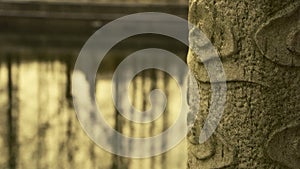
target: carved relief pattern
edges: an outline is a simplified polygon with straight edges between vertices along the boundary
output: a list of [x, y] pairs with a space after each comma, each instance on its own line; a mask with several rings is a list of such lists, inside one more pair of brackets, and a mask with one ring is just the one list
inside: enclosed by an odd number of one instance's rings
[[271, 159], [278, 162], [283, 165], [289, 167], [293, 169], [298, 169], [300, 166], [300, 118], [299, 120], [295, 122], [288, 125], [288, 126], [276, 131], [272, 134], [267, 146], [267, 152]]
[[[200, 109], [194, 126], [188, 136], [189, 148], [189, 155], [188, 168], [215, 169], [259, 168], [274, 169], [300, 169], [300, 116], [299, 93], [300, 72], [298, 68], [300, 64], [300, 1], [292, 1], [287, 2], [279, 1], [253, 2], [252, 6], [243, 1], [232, 2], [201, 0], [190, 0], [190, 21], [201, 29], [212, 41], [217, 48], [221, 57], [230, 71], [225, 72], [232, 77], [228, 83], [227, 103], [222, 121], [214, 135], [205, 144], [199, 144], [198, 139], [203, 123], [207, 116], [207, 111], [210, 105], [209, 83], [204, 77], [205, 69], [199, 62], [191, 50], [188, 57], [188, 62], [199, 82], [201, 96], [199, 105]], [[223, 10], [222, 5], [241, 6], [241, 8], [230, 11]], [[271, 4], [277, 6], [276, 10], [269, 10]], [[229, 19], [225, 17], [231, 12]], [[255, 5], [261, 5], [256, 10]], [[191, 37], [192, 43], [196, 37]], [[236, 65], [242, 65], [239, 70]], [[232, 16], [242, 14], [246, 16]], [[265, 81], [269, 85], [264, 85]], [[238, 12], [234, 10], [242, 10]], [[273, 77], [265, 77], [270, 75]]]
[[198, 160], [199, 166], [204, 169], [208, 169], [212, 168], [217, 169], [221, 169], [230, 167], [234, 167], [235, 163], [235, 152], [233, 148], [228, 143], [223, 140], [223, 137], [218, 136], [214, 136], [212, 137], [206, 142], [202, 144], [199, 144], [198, 140], [199, 136], [196, 135], [192, 135], [188, 137], [188, 141], [191, 143], [190, 148], [190, 154], [196, 158]]
[[293, 66], [300, 66], [300, 9], [299, 2], [290, 6], [280, 11], [260, 28], [256, 34], [255, 38], [257, 45], [263, 54], [269, 59], [277, 63], [282, 65]]

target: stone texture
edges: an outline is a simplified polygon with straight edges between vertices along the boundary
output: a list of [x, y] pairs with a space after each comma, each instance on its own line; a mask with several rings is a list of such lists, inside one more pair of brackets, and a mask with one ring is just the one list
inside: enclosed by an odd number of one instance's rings
[[293, 66], [300, 66], [300, 48], [299, 44], [300, 38], [300, 10], [299, 3], [295, 3], [288, 7], [278, 12], [271, 18], [265, 23], [261, 27], [256, 34], [255, 38], [258, 46], [262, 53], [269, 59], [279, 64]]
[[[200, 108], [194, 127], [188, 138], [189, 142], [188, 148], [189, 154], [188, 169], [205, 169], [228, 168], [237, 169], [241, 168], [254, 169], [299, 169], [299, 133], [300, 103], [300, 91], [299, 87], [300, 77], [300, 70], [297, 66], [299, 27], [299, 1], [290, 0], [286, 1], [275, 0], [259, 1], [248, 0], [240, 1], [218, 0], [214, 1], [204, 0], [190, 0], [189, 20], [203, 31], [212, 42], [218, 50], [223, 64], [227, 80], [227, 101], [222, 119], [216, 131], [209, 141], [200, 146], [196, 139], [207, 116], [210, 105], [211, 90], [208, 77], [203, 64], [199, 62], [198, 57], [191, 50], [188, 55], [188, 64], [196, 76], [200, 90], [201, 100], [199, 104]], [[206, 60], [212, 64], [215, 60]], [[191, 43], [196, 43], [192, 40]]]

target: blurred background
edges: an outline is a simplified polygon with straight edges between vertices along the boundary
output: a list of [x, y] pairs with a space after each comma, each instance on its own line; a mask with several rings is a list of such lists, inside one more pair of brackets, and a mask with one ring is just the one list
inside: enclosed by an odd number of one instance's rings
[[[178, 146], [168, 152], [152, 158], [142, 159], [133, 159], [120, 157], [109, 153], [99, 147], [87, 136], [77, 120], [73, 106], [71, 88], [71, 78], [74, 65], [80, 50], [89, 37], [97, 30], [107, 23], [122, 16], [139, 12], [163, 12], [175, 15], [187, 19], [188, 7], [188, 0], [40, 0], [36, 1], [18, 0], [0, 0], [0, 130], [0, 169], [91, 169], [182, 169], [186, 168], [187, 153], [184, 139]], [[150, 91], [156, 88], [162, 89], [169, 100], [165, 111], [161, 117], [151, 124], [137, 124], [124, 119], [114, 108], [111, 97], [112, 74], [120, 62], [127, 56], [136, 51], [147, 48], [158, 48], [167, 50], [174, 53], [185, 61], [187, 53], [187, 47], [178, 41], [161, 35], [145, 34], [131, 37], [120, 42], [107, 54], [98, 71], [96, 86], [97, 103], [102, 109], [103, 115], [112, 127], [125, 135], [133, 137], [145, 137], [154, 136], [169, 128], [175, 121], [180, 109], [180, 94], [176, 81], [167, 74], [157, 70], [149, 70], [139, 73], [131, 83], [130, 90], [130, 97], [134, 106], [140, 110], [147, 110], [150, 106], [148, 98]], [[129, 105], [121, 106], [124, 111], [129, 110]], [[122, 99], [116, 103], [122, 105]], [[173, 65], [165, 64], [176, 69]], [[168, 141], [169, 137], [161, 141]], [[132, 147], [129, 142], [128, 147]]]

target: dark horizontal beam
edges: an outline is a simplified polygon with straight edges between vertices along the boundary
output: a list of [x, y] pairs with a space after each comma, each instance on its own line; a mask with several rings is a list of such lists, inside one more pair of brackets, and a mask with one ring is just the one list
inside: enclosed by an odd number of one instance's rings
[[[126, 15], [141, 12], [162, 12], [172, 14], [183, 18], [187, 18], [188, 7], [185, 5], [166, 5], [150, 4], [146, 5], [138, 4], [121, 4], [123, 5], [113, 4], [61, 3], [37, 2], [0, 2], [0, 54], [2, 53], [24, 51], [43, 51], [46, 53], [56, 51], [67, 53], [78, 52], [89, 37], [97, 30], [105, 24], [113, 20]], [[145, 47], [161, 47], [165, 49], [174, 49], [180, 52], [185, 52], [186, 50], [174, 40], [163, 38], [149, 38], [142, 37], [130, 39], [127, 44], [122, 45], [117, 49], [122, 50], [128, 50]], [[169, 22], [167, 21], [161, 20], [160, 22]]]
[[12, 17], [31, 18], [54, 19], [59, 19], [90, 20], [101, 20], [110, 21], [125, 15], [141, 12], [163, 12], [176, 15], [181, 17], [186, 18], [188, 9], [187, 5], [155, 4], [106, 4], [70, 3], [36, 2], [0, 2], [0, 16], [5, 17]]

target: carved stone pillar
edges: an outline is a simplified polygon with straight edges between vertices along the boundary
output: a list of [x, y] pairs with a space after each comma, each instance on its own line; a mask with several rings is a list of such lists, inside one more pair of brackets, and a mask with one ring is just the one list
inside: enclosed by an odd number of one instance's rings
[[[188, 56], [188, 63], [197, 78], [201, 96], [200, 111], [192, 132], [188, 135], [189, 145], [189, 152], [188, 169], [218, 169], [229, 168], [236, 169], [240, 168], [273, 169], [300, 169], [300, 163], [300, 76], [300, 1], [290, 0], [266, 0], [262, 1], [246, 0], [190, 0], [190, 9], [189, 18], [190, 22], [198, 26], [208, 37], [219, 51], [226, 75], [227, 83], [227, 99], [225, 110], [221, 122], [212, 137], [204, 144], [198, 144], [199, 133], [208, 113], [210, 97], [210, 83], [203, 64], [191, 50]], [[213, 62], [212, 59], [206, 62]]]

